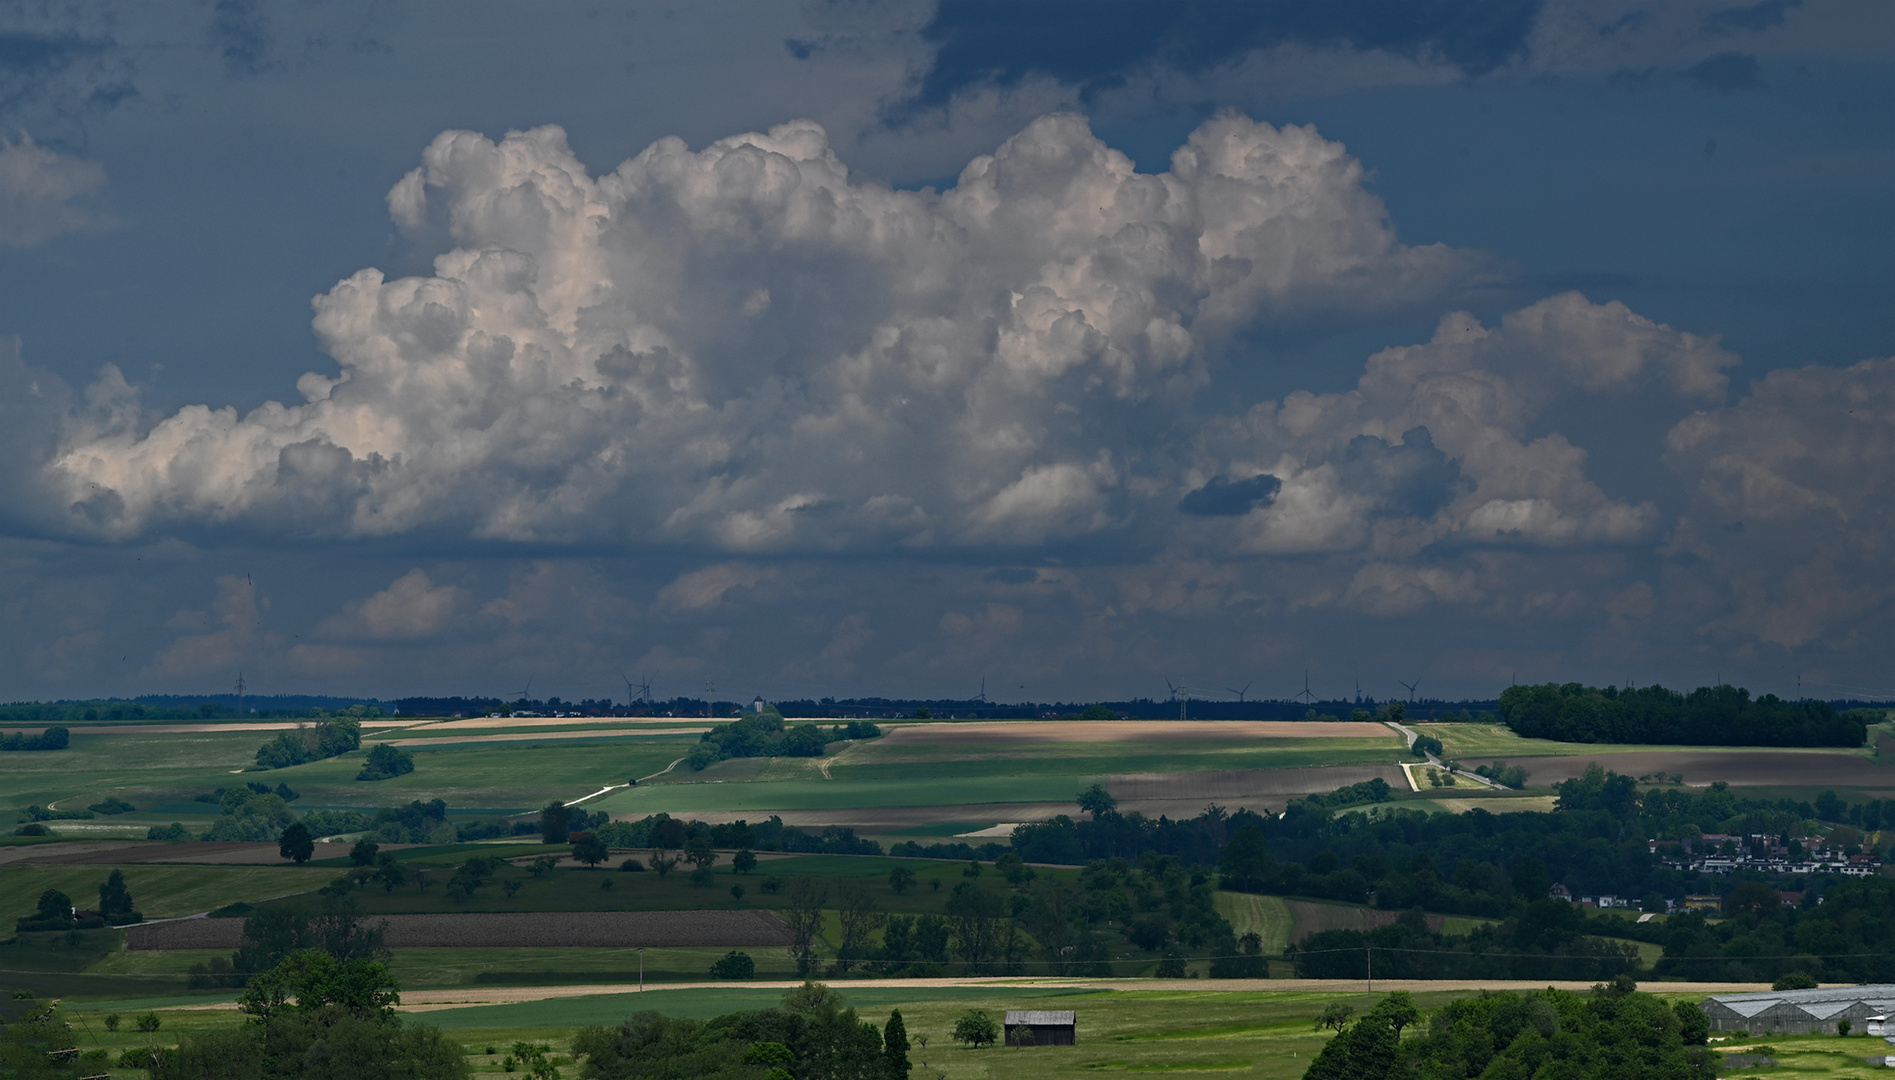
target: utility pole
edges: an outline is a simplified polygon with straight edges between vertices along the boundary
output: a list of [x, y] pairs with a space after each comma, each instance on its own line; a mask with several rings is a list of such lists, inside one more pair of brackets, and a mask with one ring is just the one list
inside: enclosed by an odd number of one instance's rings
[[644, 973], [643, 955], [645, 950], [642, 946], [636, 949], [639, 959], [639, 983], [638, 992], [643, 993]]
[[1367, 965], [1367, 992], [1372, 995], [1373, 991], [1372, 946], [1365, 946], [1366, 959]]

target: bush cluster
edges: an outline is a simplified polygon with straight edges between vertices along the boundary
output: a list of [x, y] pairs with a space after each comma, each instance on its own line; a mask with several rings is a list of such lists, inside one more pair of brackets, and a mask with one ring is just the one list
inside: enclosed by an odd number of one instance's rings
[[9, 734], [0, 735], [0, 751], [27, 751], [58, 750], [66, 748], [69, 744], [69, 730], [62, 726], [53, 726], [46, 729], [38, 735], [29, 735], [23, 731], [15, 731]]
[[257, 751], [256, 763], [263, 768], [284, 768], [340, 755], [359, 748], [361, 740], [361, 727], [358, 720], [348, 715], [321, 720], [313, 725], [299, 725], [296, 730], [281, 732]]

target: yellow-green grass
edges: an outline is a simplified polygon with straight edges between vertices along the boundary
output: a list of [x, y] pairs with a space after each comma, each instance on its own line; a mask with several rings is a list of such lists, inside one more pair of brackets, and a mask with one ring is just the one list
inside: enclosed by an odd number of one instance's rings
[[1651, 744], [1570, 743], [1550, 740], [1521, 738], [1503, 724], [1455, 722], [1418, 725], [1417, 730], [1440, 740], [1444, 747], [1444, 756], [1449, 759], [1482, 760], [1553, 756], [1608, 755], [1620, 753], [1647, 753], [1673, 751], [1706, 752], [1749, 752], [1775, 754], [1817, 753], [1825, 754], [1852, 753], [1862, 756], [1873, 756], [1873, 748], [1867, 746], [1853, 750], [1834, 747], [1796, 748]]
[[[1315, 1031], [1314, 1019], [1330, 1002], [1344, 1002], [1362, 1013], [1378, 999], [1360, 993], [1250, 992], [1063, 991], [1031, 986], [857, 987], [839, 984], [848, 1005], [879, 1028], [894, 1008], [902, 1012], [918, 1074], [962, 1080], [1057, 1080], [1123, 1073], [1204, 1073], [1287, 1080], [1300, 1078], [1332, 1033]], [[650, 991], [421, 1012], [407, 1020], [437, 1026], [469, 1050], [476, 1073], [504, 1075], [499, 1059], [515, 1040], [547, 1042], [564, 1055], [581, 1027], [615, 1024], [639, 1010], [702, 1018], [777, 1004], [782, 991], [764, 988], [733, 987]], [[234, 1026], [242, 1021], [235, 1012], [176, 1009], [177, 998], [86, 1003], [70, 1010], [82, 1049], [107, 1048], [114, 1061], [122, 1050], [155, 1042], [168, 1045], [190, 1031]], [[1883, 1050], [1881, 1040], [1859, 1036], [1788, 1036], [1716, 1041], [1713, 1048], [1729, 1054], [1767, 1046], [1782, 1066], [1767, 1075], [1847, 1078], [1873, 1075], [1862, 1059]], [[1073, 1009], [1077, 1014], [1078, 1046], [964, 1049], [948, 1037], [956, 1017], [976, 1007], [997, 1020], [1009, 1008]], [[1417, 992], [1415, 1003], [1425, 1011], [1470, 994], [1467, 989]], [[155, 1038], [137, 1033], [131, 1018], [155, 1005], [162, 1024]], [[102, 1021], [109, 1010], [124, 1017], [118, 1032], [108, 1034]]]
[[1212, 894], [1216, 909], [1231, 925], [1236, 936], [1255, 933], [1261, 938], [1263, 954], [1271, 956], [1280, 955], [1290, 942], [1292, 918], [1289, 908], [1280, 897], [1223, 891]]
[[539, 807], [556, 798], [570, 800], [663, 768], [689, 748], [692, 739], [640, 737], [578, 746], [569, 741], [469, 744], [414, 748], [415, 772], [375, 783], [353, 779], [362, 766], [360, 753], [245, 777], [287, 783], [304, 797], [293, 807], [299, 811], [315, 806], [367, 808], [440, 798], [452, 808], [500, 808]]
[[952, 744], [858, 744], [833, 762], [829, 771], [838, 780], [901, 780], [1080, 772], [1100, 774], [1279, 768], [1396, 763], [1409, 758], [1398, 740], [1392, 739], [1260, 739], [1220, 742], [1010, 743], [989, 746]]
[[1555, 796], [1504, 796], [1498, 795], [1470, 797], [1463, 795], [1441, 797], [1432, 789], [1427, 789], [1428, 800], [1444, 811], [1452, 813], [1462, 813], [1476, 808], [1495, 814], [1526, 812], [1551, 812], [1557, 800]]
[[0, 806], [58, 803], [61, 809], [82, 809], [115, 793], [144, 809], [151, 795], [184, 790], [206, 790], [229, 783], [232, 771], [254, 765], [255, 752], [274, 733], [254, 732], [151, 734], [130, 728], [107, 735], [72, 735], [70, 746], [65, 750], [9, 753], [5, 757], [5, 768], [0, 770]]
[[[900, 1009], [913, 1046], [910, 1057], [921, 1075], [1031, 1080], [1133, 1073], [1210, 1073], [1289, 1080], [1300, 1077], [1332, 1034], [1315, 1030], [1314, 1019], [1329, 1001], [1347, 1001], [1361, 1013], [1375, 1000], [1365, 995], [1320, 995], [1307, 993], [1102, 991], [1059, 993], [1036, 987], [852, 988], [843, 983], [839, 988], [864, 1019], [880, 1027], [894, 1007]], [[728, 991], [673, 991], [432, 1012], [421, 1016], [478, 1049], [516, 1032], [534, 1032], [565, 1050], [576, 1028], [589, 1023], [615, 1023], [634, 1010], [648, 1008], [675, 1015], [705, 1016], [775, 1004], [780, 991], [732, 989]], [[1077, 1015], [1077, 1046], [966, 1049], [949, 1038], [956, 1018], [977, 1007], [998, 1021], [1008, 1008], [1073, 1009]], [[1416, 994], [1418, 1004], [1430, 1008], [1466, 992]]]
[[1014, 802], [1068, 802], [1097, 777], [1075, 773], [1022, 776], [992, 776], [957, 779], [854, 781], [796, 780], [781, 781], [677, 783], [620, 790], [586, 804], [591, 809], [608, 811], [618, 816], [642, 816], [662, 809], [673, 814], [716, 811], [751, 816], [753, 821], [774, 811], [943, 806]]
[[[136, 906], [148, 919], [176, 917], [208, 911], [238, 901], [251, 902], [318, 889], [336, 876], [335, 870], [291, 867], [130, 865], [120, 866]], [[13, 919], [35, 912], [38, 899], [48, 889], [58, 889], [82, 909], [96, 906], [99, 888], [115, 867], [108, 865], [0, 865], [0, 936], [11, 932]]]
[[[596, 742], [565, 740], [543, 743], [463, 744], [415, 749], [416, 772], [379, 782], [356, 781], [364, 752], [284, 769], [253, 772], [256, 752], [271, 732], [149, 734], [130, 728], [110, 735], [76, 735], [69, 750], [10, 754], [0, 775], [0, 806], [55, 805], [60, 809], [82, 809], [111, 795], [133, 803], [136, 812], [92, 819], [91, 826], [113, 826], [112, 832], [135, 831], [137, 825], [181, 820], [200, 828], [216, 816], [217, 806], [194, 801], [194, 796], [239, 782], [286, 783], [303, 797], [291, 805], [299, 813], [322, 807], [371, 809], [440, 797], [452, 808], [494, 813], [536, 808], [555, 798], [570, 800], [663, 768], [690, 747], [691, 736], [641, 736]], [[53, 822], [53, 829], [85, 830]]]

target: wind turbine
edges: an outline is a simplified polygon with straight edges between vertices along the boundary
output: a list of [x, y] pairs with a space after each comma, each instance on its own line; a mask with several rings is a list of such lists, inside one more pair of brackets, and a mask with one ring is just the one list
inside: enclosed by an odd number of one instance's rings
[[628, 696], [628, 708], [634, 705], [642, 699], [648, 706], [650, 703], [650, 691], [651, 679], [647, 675], [641, 683], [635, 683], [626, 676], [621, 669], [621, 678], [626, 684]]
[[1413, 683], [1397, 681], [1409, 691], [1410, 695], [1409, 704], [1415, 703], [1415, 694], [1421, 680], [1419, 676]]
[[1230, 688], [1226, 688], [1226, 691], [1235, 694], [1239, 699], [1242, 704], [1246, 699], [1247, 691], [1254, 682], [1254, 678], [1241, 689]]
[[530, 691], [531, 683], [533, 680], [531, 676], [526, 684], [525, 688], [517, 692], [517, 700], [526, 700]]
[[1313, 704], [1314, 695], [1310, 688], [1308, 672], [1305, 668], [1304, 677], [1304, 687], [1302, 691], [1294, 697], [1304, 699], [1306, 706]]
[[980, 692], [971, 700], [982, 702], [983, 704], [988, 703], [988, 700], [985, 691], [986, 678], [983, 676], [981, 680]]

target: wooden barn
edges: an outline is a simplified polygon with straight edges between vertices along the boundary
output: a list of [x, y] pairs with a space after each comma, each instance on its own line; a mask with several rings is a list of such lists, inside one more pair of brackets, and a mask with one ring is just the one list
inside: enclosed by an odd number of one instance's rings
[[1011, 1046], [1057, 1045], [1076, 1045], [1076, 1015], [1074, 1011], [1032, 1010], [1008, 1010], [1004, 1016], [1005, 1044]]

